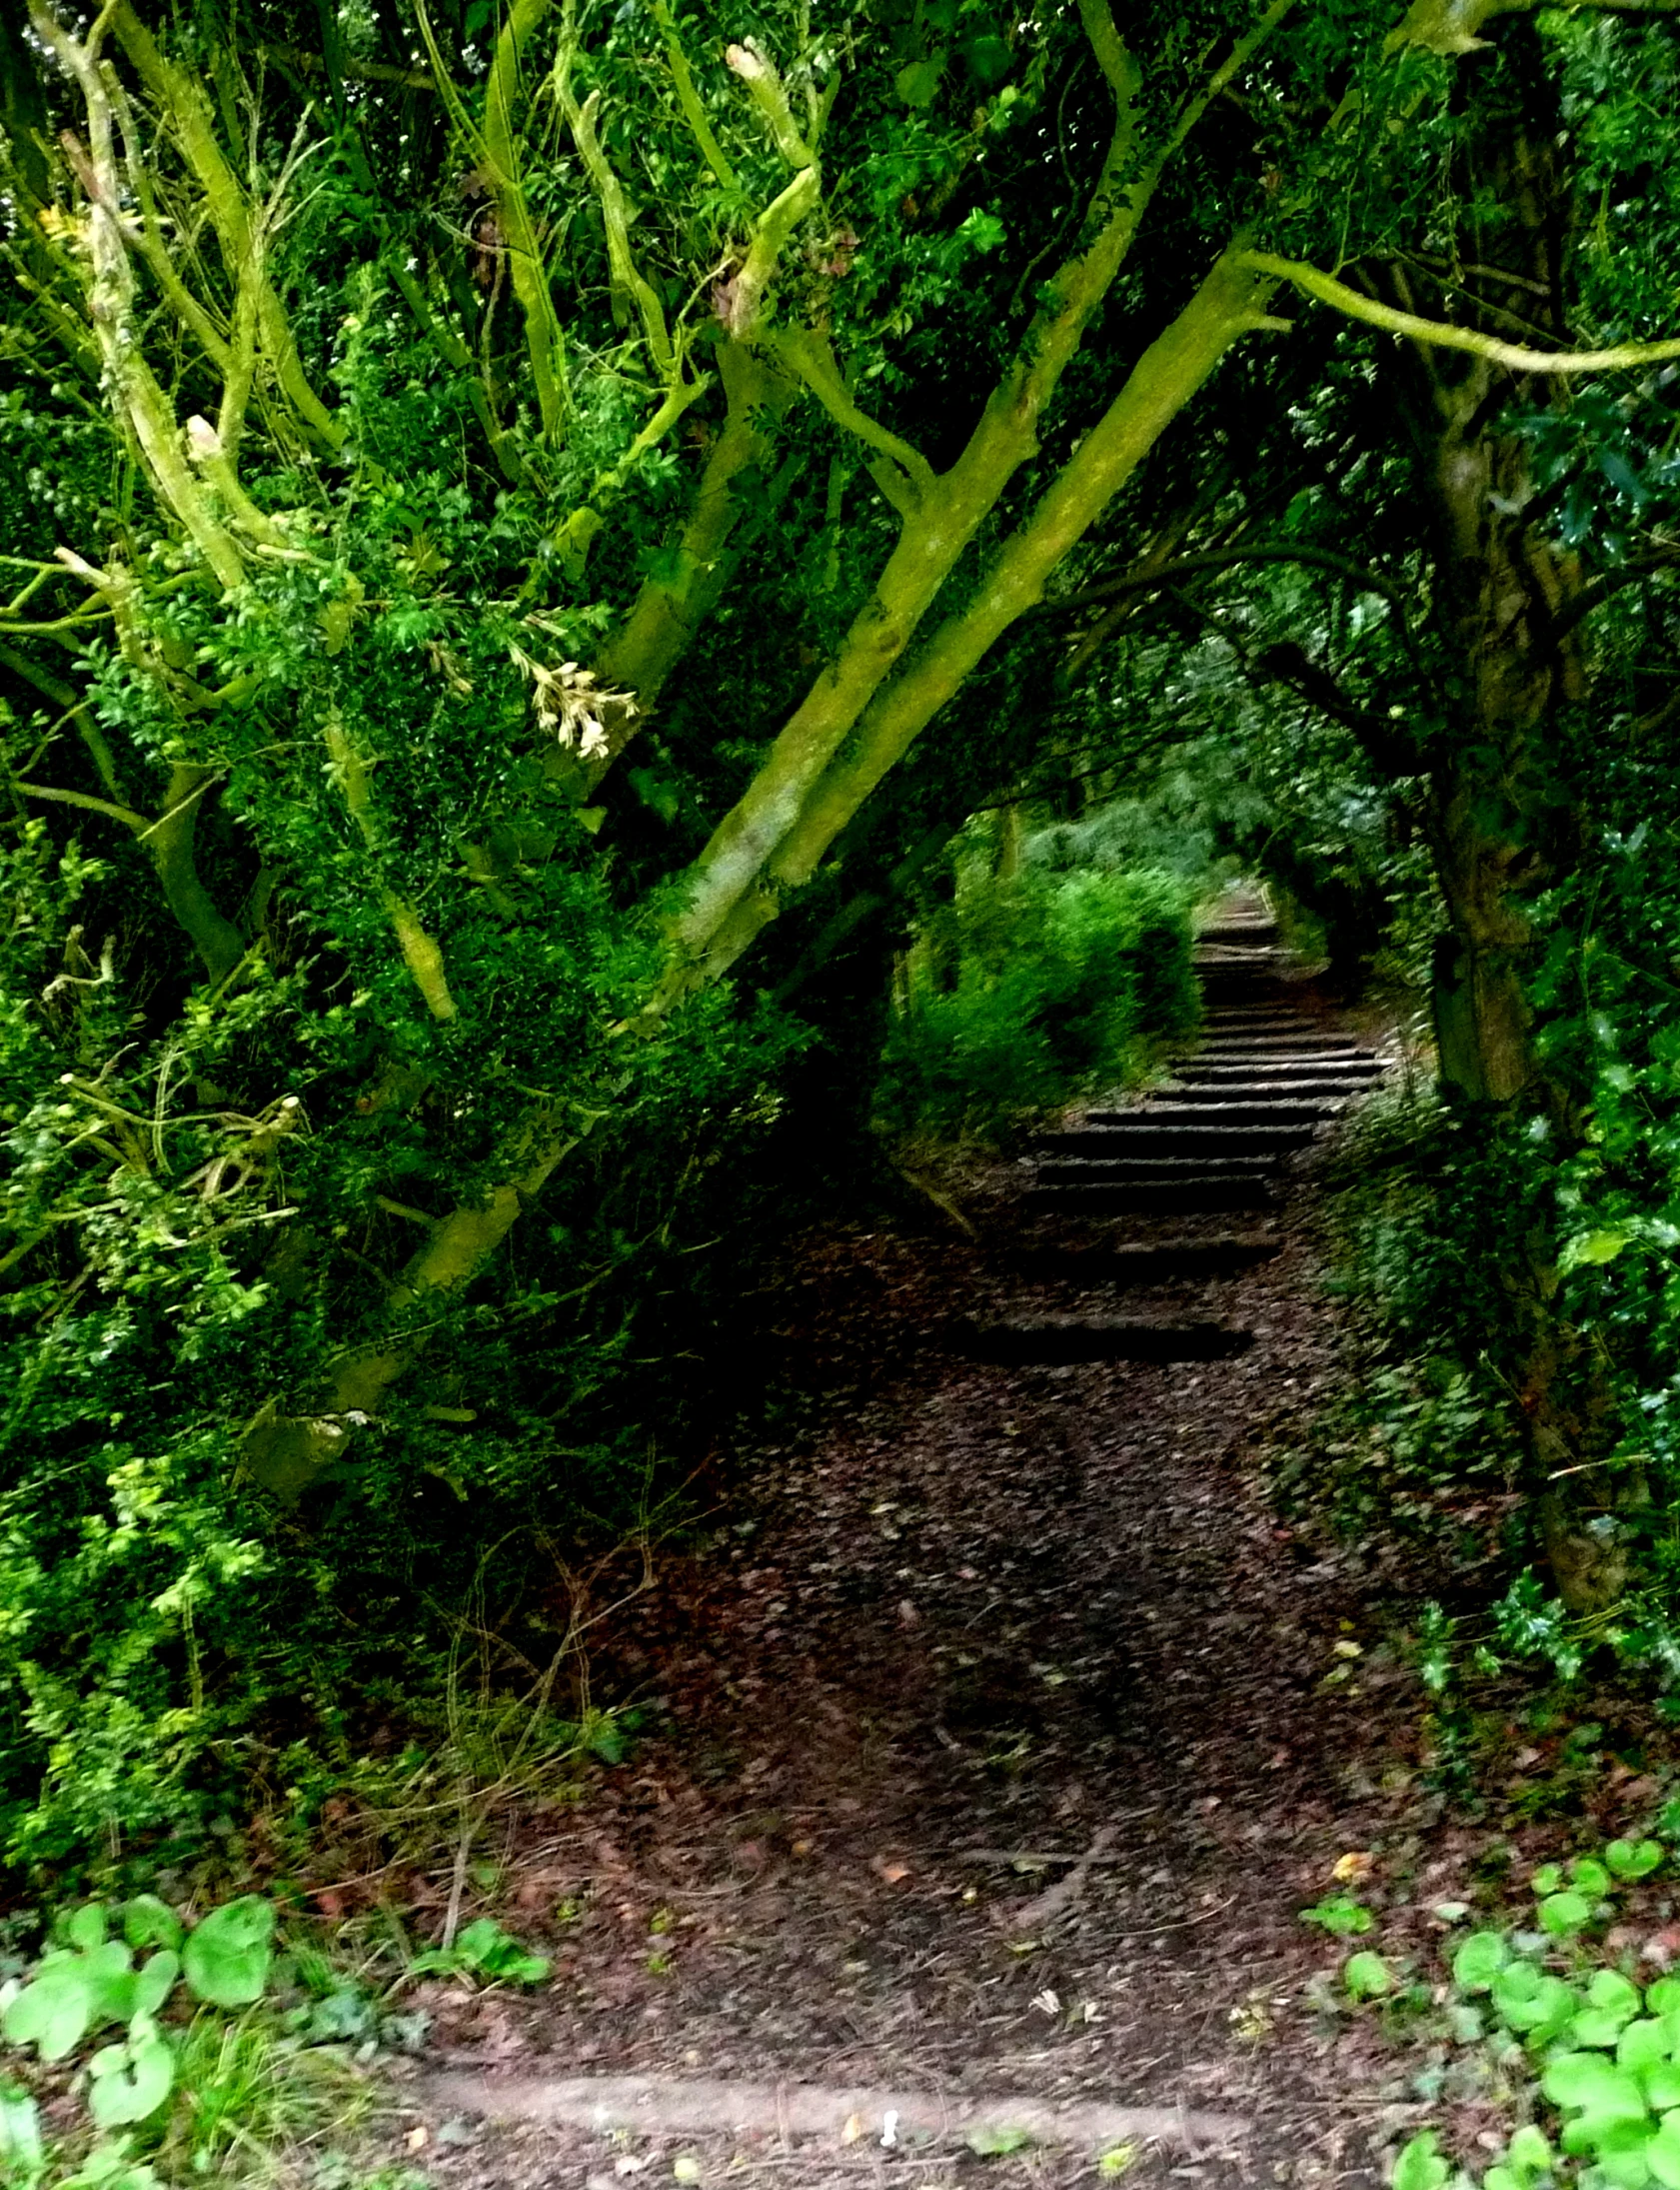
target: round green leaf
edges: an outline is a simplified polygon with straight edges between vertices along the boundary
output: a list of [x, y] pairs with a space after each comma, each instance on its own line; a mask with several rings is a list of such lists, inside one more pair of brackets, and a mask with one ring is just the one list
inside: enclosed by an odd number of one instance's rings
[[1665, 2015], [1680, 2009], [1680, 1977], [1666, 1976], [1658, 1979], [1646, 1989], [1646, 2005], [1650, 2012]]
[[13, 2165], [24, 2174], [26, 2180], [33, 2179], [30, 2171], [38, 2168], [44, 2158], [37, 2103], [31, 2095], [15, 2086], [0, 2086], [0, 2162]]
[[180, 1956], [166, 1948], [151, 1956], [137, 1975], [135, 1983], [135, 2011], [153, 2016], [167, 1999], [180, 1973]]
[[1462, 1990], [1472, 1992], [1488, 1989], [1510, 1958], [1507, 1942], [1501, 1932], [1481, 1931], [1471, 1935], [1461, 1944], [1453, 1958], [1452, 1973], [1455, 1981]]
[[1378, 1997], [1392, 1990], [1393, 1981], [1391, 1973], [1381, 1955], [1370, 1949], [1351, 1955], [1343, 1969], [1343, 1980], [1349, 1995], [1354, 2001]]
[[1540, 2082], [1544, 2095], [1562, 2108], [1580, 2112], [1600, 2122], [1642, 2118], [1646, 2112], [1644, 2096], [1636, 2080], [1597, 2052], [1567, 2052], [1552, 2060]]
[[174, 2054], [148, 2017], [139, 2017], [127, 2043], [104, 2048], [89, 2062], [88, 2108], [101, 2128], [110, 2128], [145, 2120], [166, 2101], [174, 2084]]
[[1511, 2166], [1527, 2173], [1549, 2171], [1553, 2165], [1555, 2156], [1550, 2141], [1538, 2126], [1529, 2124], [1521, 2127], [1511, 2137], [1507, 2152], [1507, 2160]]
[[245, 1896], [209, 1913], [186, 1937], [182, 1958], [185, 1977], [194, 1994], [211, 2004], [232, 2008], [249, 2005], [261, 1997], [271, 1964], [275, 1910], [270, 1902], [258, 1896]]
[[127, 2022], [136, 2010], [136, 1980], [132, 1970], [132, 1953], [120, 1940], [110, 1940], [100, 1945], [85, 1957], [94, 2025], [109, 2022]]
[[1593, 1899], [1601, 1898], [1610, 1888], [1610, 1874], [1603, 1863], [1593, 1857], [1578, 1857], [1570, 1863], [1570, 1876], [1573, 1884], [1579, 1892]]
[[185, 1935], [185, 1928], [176, 1912], [156, 1895], [143, 1894], [125, 1903], [122, 1914], [123, 1934], [129, 1946], [137, 1951], [149, 1946], [155, 1946], [179, 1952]]
[[1613, 2190], [1645, 2190], [1652, 2178], [1648, 2155], [1653, 2133], [1645, 2123], [1631, 2121], [1621, 2121], [1606, 2126], [1602, 2134], [1591, 2147], [1600, 2181], [1613, 2186]]
[[1680, 2190], [1680, 2120], [1671, 2114], [1658, 2128], [1647, 2144], [1645, 2155], [1652, 2174], [1665, 2190]]
[[90, 1952], [104, 1945], [107, 1938], [107, 1918], [103, 1904], [89, 1901], [72, 1912], [63, 1923], [63, 1935], [73, 1947]]
[[1635, 2072], [1669, 2061], [1671, 2056], [1671, 2034], [1665, 2021], [1660, 2018], [1640, 2018], [1626, 2023], [1616, 2041], [1617, 2065]]
[[33, 1978], [0, 2014], [0, 2030], [11, 2044], [36, 2046], [43, 2060], [62, 2058], [77, 2045], [94, 2020], [94, 1996], [88, 1980], [85, 1955], [64, 1950], [44, 1957]]
[[1451, 2172], [1448, 2162], [1439, 2155], [1437, 2133], [1426, 2129], [1411, 2138], [1398, 2156], [1390, 2190], [1441, 2190]]
[[1561, 1889], [1563, 1882], [1563, 1875], [1560, 1865], [1549, 1863], [1535, 1870], [1531, 1879], [1531, 1888], [1537, 1897], [1544, 1897], [1555, 1893]]
[[1662, 1863], [1664, 1851], [1659, 1842], [1648, 1838], [1635, 1843], [1622, 1839], [1611, 1841], [1604, 1850], [1605, 1862], [1618, 1879], [1629, 1881], [1647, 1876]]
[[1662, 2060], [1640, 2071], [1640, 2081], [1650, 2110], [1660, 2113], [1680, 2107], [1680, 2065], [1671, 2060]]
[[1583, 1928], [1591, 1921], [1592, 1905], [1578, 1892], [1562, 1891], [1547, 1896], [1539, 1905], [1538, 1916], [1541, 1927], [1554, 1936], [1567, 1936]]
[[1594, 1972], [1587, 1988], [1587, 2000], [1593, 2007], [1618, 2014], [1625, 2021], [1638, 2014], [1642, 2003], [1642, 1996], [1639, 1988], [1615, 1969], [1603, 1968]]
[[1512, 1963], [1496, 1977], [1491, 1988], [1494, 2007], [1509, 2028], [1531, 2034], [1553, 2034], [1565, 2028], [1582, 2003], [1573, 1989], [1562, 1980], [1542, 1972], [1529, 1963]]

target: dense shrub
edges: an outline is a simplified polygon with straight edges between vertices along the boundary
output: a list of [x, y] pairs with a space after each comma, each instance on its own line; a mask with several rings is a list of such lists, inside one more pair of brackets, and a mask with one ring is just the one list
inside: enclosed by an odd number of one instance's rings
[[1137, 1080], [1162, 1042], [1193, 1026], [1197, 1000], [1190, 963], [1189, 886], [1159, 872], [1118, 873], [1090, 867], [1059, 873], [1029, 868], [1008, 879], [993, 878], [975, 862], [963, 864], [940, 953], [924, 938], [906, 959], [885, 1058], [879, 1104], [882, 1121], [895, 1130], [996, 1139], [1022, 1118], [1096, 1090]]

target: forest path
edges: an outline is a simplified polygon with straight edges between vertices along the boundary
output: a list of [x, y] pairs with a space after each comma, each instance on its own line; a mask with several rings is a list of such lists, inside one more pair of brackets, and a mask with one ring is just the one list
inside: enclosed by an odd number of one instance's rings
[[[534, 1998], [440, 2002], [427, 2105], [428, 2175], [442, 2185], [606, 2185], [632, 2176], [762, 2185], [1067, 2185], [1104, 2180], [1088, 2138], [983, 2158], [955, 2139], [884, 2146], [865, 2091], [846, 2137], [785, 2121], [698, 2134], [697, 2087], [776, 2086], [915, 2093], [954, 2105], [978, 2093], [1212, 2111], [1242, 2126], [1140, 2144], [1125, 2179], [1329, 2183], [1368, 2179], [1359, 2099], [1299, 1999], [1328, 1954], [1297, 1917], [1391, 1809], [1413, 1685], [1373, 1635], [1353, 1578], [1273, 1524], [1244, 1466], [1262, 1432], [1307, 1412], [1329, 1371], [1333, 1309], [1317, 1278], [1312, 1170], [1318, 1147], [1286, 1138], [1259, 1173], [1239, 1165], [1224, 1194], [1195, 1190], [1220, 1163], [1159, 1158], [1192, 1191], [1160, 1193], [1145, 1151], [1049, 1152], [1034, 1188], [1023, 1165], [976, 1214], [981, 1237], [839, 1229], [803, 1244], [780, 1293], [777, 1338], [821, 1401], [819, 1430], [755, 1458], [751, 1509], [733, 1503], [724, 1546], [671, 1567], [623, 1628], [602, 1691], [655, 1698], [654, 1722], [626, 1766], [508, 1852], [514, 1928], [556, 1954], [556, 1980]], [[1181, 1087], [1144, 1105], [1175, 1133], [1199, 1084], [1208, 1113], [1302, 1100], [1295, 1063], [1328, 1036], [1311, 988], [1272, 977], [1264, 937], [1245, 936], [1208, 986], [1222, 1023]], [[631, 2134], [520, 2121], [542, 2079], [641, 2078], [657, 2103]], [[1236, 1063], [1291, 1087], [1224, 1100], [1216, 1052], [1228, 1040]], [[1186, 1350], [1203, 1358], [1066, 1358]]]

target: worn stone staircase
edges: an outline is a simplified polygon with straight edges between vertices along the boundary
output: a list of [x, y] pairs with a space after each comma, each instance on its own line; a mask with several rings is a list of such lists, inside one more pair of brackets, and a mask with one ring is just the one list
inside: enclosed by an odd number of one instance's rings
[[[1309, 986], [1291, 977], [1272, 914], [1257, 892], [1231, 893], [1197, 941], [1195, 961], [1205, 1000], [1202, 1036], [1162, 1085], [1123, 1104], [1093, 1106], [1079, 1123], [1039, 1135], [1025, 1211], [1057, 1236], [1025, 1240], [1002, 1258], [1024, 1276], [1068, 1280], [1076, 1289], [1174, 1287], [1177, 1313], [1016, 1314], [972, 1326], [970, 1341], [983, 1358], [1010, 1363], [1104, 1358], [1207, 1359], [1244, 1350], [1252, 1336], [1238, 1321], [1182, 1313], [1182, 1283], [1232, 1276], [1277, 1251], [1278, 1237], [1262, 1221], [1276, 1212], [1307, 1152], [1386, 1070], [1376, 1051], [1336, 1027]], [[1198, 1220], [1228, 1213], [1249, 1221], [1244, 1231], [1207, 1231]], [[1139, 1218], [1139, 1238], [1114, 1238], [1116, 1217]]]

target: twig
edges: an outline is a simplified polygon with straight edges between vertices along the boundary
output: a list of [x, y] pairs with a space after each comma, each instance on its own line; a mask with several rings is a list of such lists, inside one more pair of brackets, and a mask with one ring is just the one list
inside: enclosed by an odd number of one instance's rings
[[1063, 1878], [1006, 1918], [1011, 1930], [1023, 1932], [1040, 1929], [1056, 1918], [1083, 1890], [1093, 1863], [1101, 1857], [1115, 1835], [1114, 1826], [1104, 1825], [1095, 1832], [1085, 1853], [1074, 1861], [1073, 1866]]

